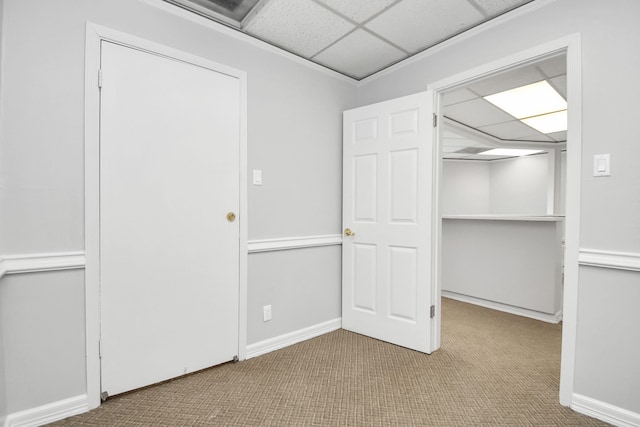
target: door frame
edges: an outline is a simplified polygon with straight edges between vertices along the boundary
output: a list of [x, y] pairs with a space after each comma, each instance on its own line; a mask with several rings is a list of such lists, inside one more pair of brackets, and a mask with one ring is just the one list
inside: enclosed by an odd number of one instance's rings
[[[564, 406], [570, 406], [574, 387], [575, 352], [577, 329], [578, 281], [579, 268], [578, 261], [580, 237], [581, 163], [582, 156], [581, 143], [582, 118], [581, 35], [576, 33], [499, 59], [430, 84], [426, 87], [434, 91], [434, 110], [439, 123], [443, 123], [441, 100], [443, 91], [466, 84], [478, 79], [561, 52], [567, 53], [567, 86], [569, 103], [568, 120], [566, 189], [565, 212], [565, 241], [562, 344], [559, 401]], [[441, 297], [442, 230], [442, 214], [439, 203], [442, 183], [441, 132], [437, 131], [434, 139], [437, 152], [437, 166], [434, 170], [435, 199], [439, 202], [435, 219], [435, 260], [436, 280], [434, 284], [438, 303]], [[440, 311], [436, 317], [440, 324]]]
[[86, 29], [85, 62], [84, 150], [85, 182], [85, 245], [86, 257], [85, 280], [85, 327], [87, 404], [89, 410], [100, 406], [100, 327], [100, 295], [99, 291], [100, 273], [100, 110], [99, 74], [101, 57], [101, 41], [108, 41], [145, 52], [188, 63], [237, 78], [240, 84], [240, 118], [239, 211], [239, 257], [238, 358], [243, 361], [246, 357], [247, 327], [247, 191], [247, 76], [245, 72], [197, 56], [119, 31], [87, 22]]

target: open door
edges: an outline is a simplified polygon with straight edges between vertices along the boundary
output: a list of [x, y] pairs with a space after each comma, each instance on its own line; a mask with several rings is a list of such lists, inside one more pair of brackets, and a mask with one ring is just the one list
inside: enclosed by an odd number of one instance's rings
[[433, 93], [429, 91], [350, 110], [344, 112], [343, 137], [343, 269], [342, 320], [344, 329], [426, 353], [436, 350], [438, 345], [433, 326], [440, 311], [435, 309], [435, 281], [433, 271], [434, 194], [433, 177], [434, 160]]

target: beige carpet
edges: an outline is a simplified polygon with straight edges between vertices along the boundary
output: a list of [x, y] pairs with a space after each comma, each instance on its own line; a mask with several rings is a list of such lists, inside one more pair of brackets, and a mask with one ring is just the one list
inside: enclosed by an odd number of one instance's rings
[[605, 424], [561, 407], [558, 402], [561, 327], [450, 300], [443, 299], [442, 348], [432, 355], [426, 355], [341, 330], [244, 362], [227, 364], [156, 386], [112, 398], [94, 411], [59, 422], [59, 426], [251, 426], [258, 425], [281, 426], [522, 426], [600, 426]]

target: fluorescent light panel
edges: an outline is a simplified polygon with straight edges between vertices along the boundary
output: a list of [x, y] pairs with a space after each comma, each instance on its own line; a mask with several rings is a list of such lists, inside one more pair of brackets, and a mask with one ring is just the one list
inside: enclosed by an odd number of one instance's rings
[[544, 150], [523, 149], [513, 148], [495, 148], [477, 154], [481, 155], [502, 156], [512, 156], [514, 157], [519, 156], [523, 156], [540, 153], [544, 152]]
[[546, 81], [544, 80], [539, 82], [512, 89], [484, 97], [489, 102], [516, 118], [521, 119], [540, 115], [567, 109], [567, 103], [562, 96]]

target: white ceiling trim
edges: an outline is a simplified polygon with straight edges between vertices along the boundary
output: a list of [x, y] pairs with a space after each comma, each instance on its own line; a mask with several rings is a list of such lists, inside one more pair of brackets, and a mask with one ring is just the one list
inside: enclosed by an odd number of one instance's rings
[[197, 24], [213, 30], [222, 34], [247, 43], [307, 67], [343, 81], [356, 85], [359, 81], [345, 75], [280, 48], [272, 45], [259, 39], [227, 26], [162, 0], [136, 0], [138, 1]]
[[516, 147], [521, 148], [552, 149], [560, 148], [565, 150], [566, 146], [566, 142], [535, 142], [516, 140], [505, 140], [499, 139], [470, 127], [465, 126], [450, 119], [443, 117], [443, 123], [457, 134], [474, 140], [483, 143], [499, 148], [512, 148]]
[[[423, 51], [398, 62], [372, 75], [360, 80], [353, 78], [268, 43], [241, 31], [189, 11], [178, 6], [161, 0], [137, 0], [137, 1], [151, 6], [233, 38], [247, 43], [287, 59], [345, 82], [351, 83], [359, 87], [369, 83], [392, 72], [396, 71], [439, 52], [476, 35], [516, 18], [546, 6], [558, 0], [536, 0], [487, 21]], [[262, 6], [260, 1], [257, 6]]]
[[[501, 25], [511, 20], [525, 15], [557, 1], [558, 0], [535, 0], [476, 26], [440, 43], [386, 68], [370, 76], [356, 82], [358, 86], [362, 86], [389, 74], [435, 54], [452, 46], [488, 30]], [[425, 81], [425, 88], [427, 83]]]

